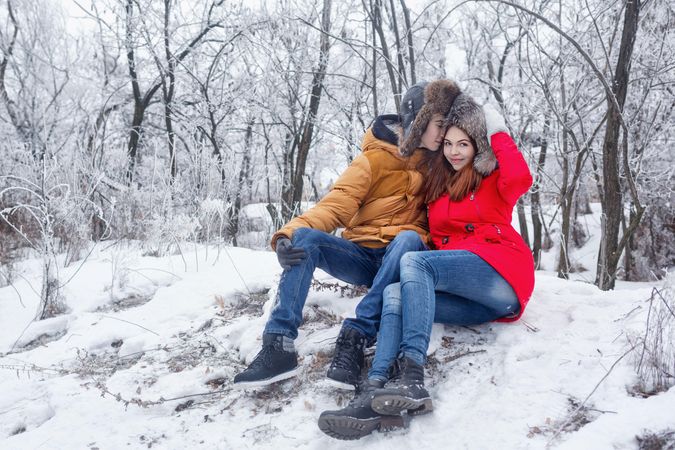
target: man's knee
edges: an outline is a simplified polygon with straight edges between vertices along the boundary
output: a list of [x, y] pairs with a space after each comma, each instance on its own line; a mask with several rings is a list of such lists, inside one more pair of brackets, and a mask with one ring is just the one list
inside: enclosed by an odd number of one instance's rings
[[317, 244], [326, 239], [329, 234], [322, 231], [307, 227], [297, 228], [293, 233], [292, 242], [294, 247], [301, 247], [305, 248], [311, 246], [313, 244]]
[[417, 232], [410, 230], [405, 230], [396, 235], [396, 236], [393, 240], [389, 245], [402, 251], [411, 251], [420, 250], [424, 248], [424, 244], [421, 237]]
[[425, 250], [426, 248], [419, 234], [414, 231], [406, 230], [399, 233], [389, 245], [386, 252], [386, 257], [393, 258], [397, 261], [407, 252], [413, 252]]

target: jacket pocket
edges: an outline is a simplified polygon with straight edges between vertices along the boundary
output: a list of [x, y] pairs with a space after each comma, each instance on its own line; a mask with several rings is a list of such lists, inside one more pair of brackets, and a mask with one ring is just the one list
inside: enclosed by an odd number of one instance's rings
[[501, 243], [502, 241], [501, 230], [496, 224], [492, 224], [484, 227], [483, 228], [480, 233], [485, 242], [492, 243]]

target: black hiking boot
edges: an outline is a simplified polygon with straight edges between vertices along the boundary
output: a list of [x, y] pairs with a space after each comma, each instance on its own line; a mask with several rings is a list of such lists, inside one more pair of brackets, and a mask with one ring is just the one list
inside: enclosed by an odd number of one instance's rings
[[332, 383], [341, 388], [352, 390], [360, 383], [362, 370], [364, 363], [364, 351], [366, 344], [366, 337], [362, 333], [355, 329], [350, 327], [342, 327], [336, 341], [335, 351], [327, 376]]
[[370, 405], [375, 390], [381, 388], [385, 382], [374, 380], [367, 380], [361, 386], [357, 387], [355, 396], [345, 409], [321, 412], [318, 422], [319, 428], [326, 434], [334, 438], [344, 440], [355, 440], [365, 436], [376, 430], [385, 431], [400, 428], [407, 428], [409, 421], [407, 414], [392, 416], [383, 416], [373, 411]]
[[234, 386], [243, 388], [262, 387], [295, 376], [298, 371], [297, 353], [295, 351], [292, 340], [282, 335], [272, 334], [263, 334], [263, 347], [251, 363], [245, 370], [234, 377]]
[[432, 401], [428, 392], [424, 386], [424, 368], [409, 358], [405, 357], [400, 357], [395, 363], [397, 366], [397, 376], [391, 380], [381, 389], [376, 390], [373, 394], [373, 399], [371, 403], [372, 409], [376, 412], [385, 415], [395, 415], [407, 410], [407, 414], [414, 415], [426, 414], [433, 411], [433, 406]]

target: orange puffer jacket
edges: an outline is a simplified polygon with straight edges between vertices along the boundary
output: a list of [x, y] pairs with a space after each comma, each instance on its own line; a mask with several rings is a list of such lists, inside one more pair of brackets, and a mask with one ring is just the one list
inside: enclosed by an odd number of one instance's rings
[[387, 130], [382, 131], [386, 120], [390, 127], [395, 116], [380, 116], [372, 128], [367, 131], [363, 139], [362, 148], [363, 153], [356, 158], [337, 180], [329, 193], [312, 208], [303, 214], [293, 219], [272, 236], [272, 247], [275, 248], [277, 239], [282, 236], [292, 238], [293, 231], [298, 228], [307, 227], [327, 232], [331, 232], [340, 227], [344, 227], [342, 237], [365, 247], [374, 248], [385, 247], [400, 231], [413, 230], [420, 234], [424, 242], [428, 242], [428, 230], [426, 209], [422, 196], [423, 176], [415, 168], [425, 150], [417, 149], [410, 158], [401, 157], [394, 138], [389, 141], [377, 138], [376, 134], [385, 138], [392, 136]]

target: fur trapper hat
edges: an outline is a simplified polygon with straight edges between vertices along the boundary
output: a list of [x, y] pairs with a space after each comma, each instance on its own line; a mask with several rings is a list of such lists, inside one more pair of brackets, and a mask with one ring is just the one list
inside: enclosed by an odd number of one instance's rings
[[[433, 115], [437, 113], [446, 116], [450, 110], [456, 98], [461, 92], [456, 83], [450, 80], [442, 79], [426, 83], [419, 83], [410, 88], [403, 97], [401, 108], [401, 128], [399, 137], [400, 153], [404, 156], [409, 156], [420, 146], [422, 137]], [[416, 102], [419, 98], [421, 89], [420, 85], [424, 86], [423, 95], [424, 103], [415, 114], [411, 115], [410, 112], [414, 112]]]
[[475, 143], [475, 154], [473, 162], [474, 169], [483, 176], [486, 176], [493, 172], [497, 166], [497, 160], [489, 143], [487, 134], [485, 116], [482, 108], [469, 96], [462, 93], [455, 100], [446, 118], [445, 124], [447, 129], [452, 126], [456, 126], [461, 129], [471, 137]]

